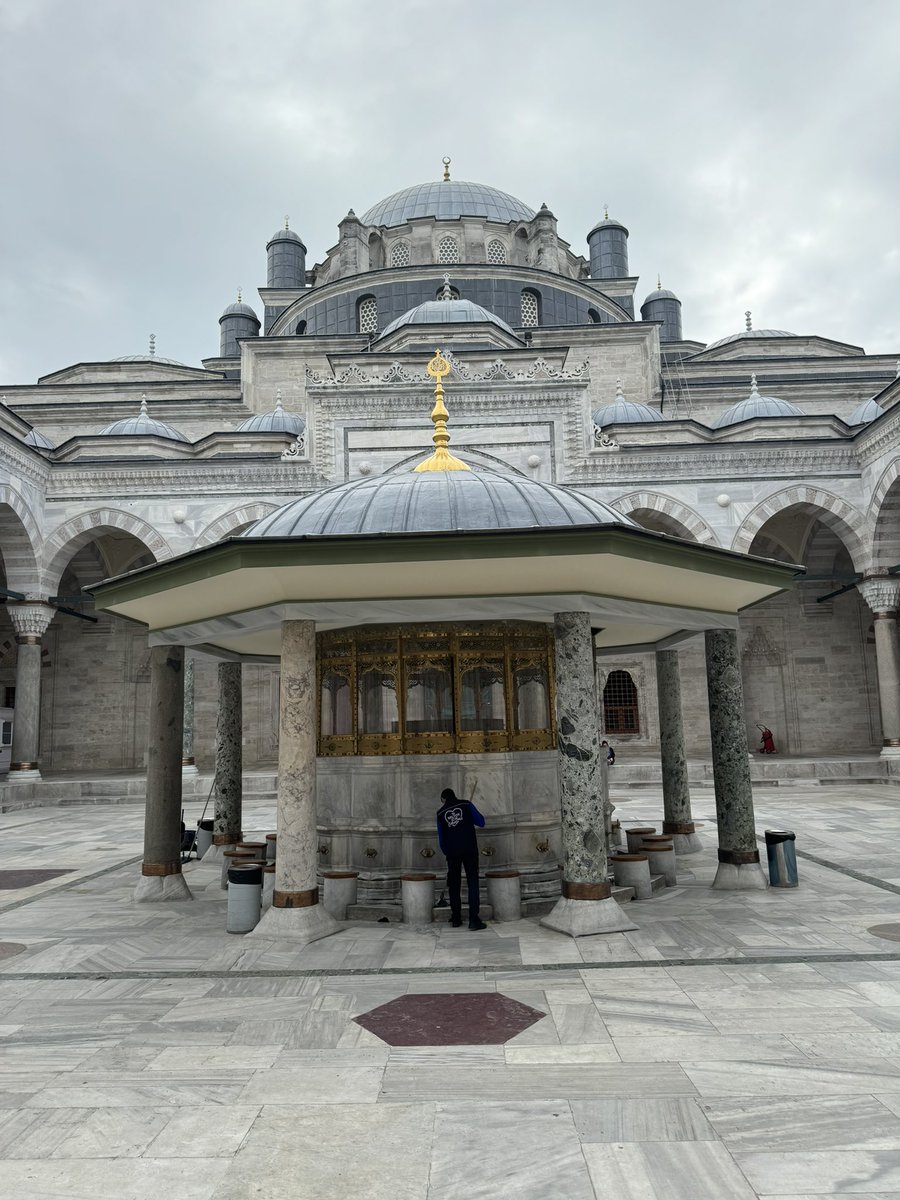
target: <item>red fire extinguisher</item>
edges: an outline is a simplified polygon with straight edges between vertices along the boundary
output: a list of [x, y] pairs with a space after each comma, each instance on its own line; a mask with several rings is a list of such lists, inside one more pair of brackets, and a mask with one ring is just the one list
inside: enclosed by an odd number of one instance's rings
[[766, 754], [776, 753], [773, 732], [766, 726], [757, 722], [757, 727], [761, 732], [761, 739], [759, 753]]

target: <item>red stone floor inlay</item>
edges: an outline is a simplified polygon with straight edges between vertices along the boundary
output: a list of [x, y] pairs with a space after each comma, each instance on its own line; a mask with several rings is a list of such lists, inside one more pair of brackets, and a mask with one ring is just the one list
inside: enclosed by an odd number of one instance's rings
[[9, 890], [29, 887], [71, 872], [75, 869], [69, 869], [34, 869], [0, 870], [0, 890]]
[[356, 1022], [392, 1046], [435, 1046], [503, 1044], [544, 1017], [545, 1013], [495, 992], [485, 993], [414, 994], [399, 997], [355, 1018]]

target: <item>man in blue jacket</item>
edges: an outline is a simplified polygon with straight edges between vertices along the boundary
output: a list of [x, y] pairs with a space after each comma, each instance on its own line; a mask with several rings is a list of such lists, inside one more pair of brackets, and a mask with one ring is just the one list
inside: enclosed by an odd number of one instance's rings
[[440, 848], [447, 858], [448, 868], [448, 886], [452, 926], [458, 927], [462, 925], [461, 894], [461, 871], [465, 869], [468, 890], [469, 930], [481, 930], [487, 927], [480, 919], [479, 872], [478, 850], [475, 827], [484, 827], [485, 819], [472, 802], [459, 799], [451, 788], [446, 788], [441, 793], [442, 804], [437, 814], [437, 829]]

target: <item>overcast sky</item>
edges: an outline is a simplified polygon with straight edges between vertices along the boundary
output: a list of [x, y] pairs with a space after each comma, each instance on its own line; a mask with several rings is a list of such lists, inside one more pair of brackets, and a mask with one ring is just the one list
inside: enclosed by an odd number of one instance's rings
[[835, 337], [878, 352], [900, 353], [900, 4], [892, 0], [784, 0], [774, 3], [548, 0], [381, 0], [155, 0], [0, 0], [0, 306], [0, 384], [24, 383], [74, 362], [142, 352], [155, 331], [159, 354], [192, 363], [218, 352], [218, 317], [239, 284], [259, 312], [256, 288], [265, 283], [265, 243], [288, 212], [316, 262], [336, 240], [336, 224], [351, 206], [359, 213], [393, 190], [440, 176], [442, 155], [451, 155], [453, 177], [493, 184], [536, 208], [546, 200], [576, 253], [606, 204], [629, 228], [631, 273], [640, 275], [639, 300], [654, 287], [657, 271], [683, 301], [685, 336], [708, 341], [742, 329], [744, 309], [752, 309], [754, 325]]

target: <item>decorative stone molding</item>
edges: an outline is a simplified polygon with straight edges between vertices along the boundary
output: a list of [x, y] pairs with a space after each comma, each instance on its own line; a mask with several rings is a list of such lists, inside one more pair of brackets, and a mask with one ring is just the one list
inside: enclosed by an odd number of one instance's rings
[[604, 451], [615, 450], [619, 448], [618, 442], [607, 434], [601, 427], [594, 423], [593, 426], [593, 440], [596, 448]]
[[280, 459], [283, 462], [288, 462], [308, 459], [305, 430], [281, 454]]
[[872, 577], [859, 582], [856, 587], [871, 610], [876, 616], [883, 613], [895, 616], [900, 608], [900, 578], [889, 577]]
[[54, 607], [41, 602], [33, 603], [8, 603], [7, 611], [14, 628], [17, 642], [38, 642], [47, 629], [55, 613]]
[[[451, 381], [478, 382], [586, 381], [590, 378], [589, 361], [585, 360], [570, 370], [555, 367], [539, 355], [528, 369], [513, 370], [499, 357], [480, 369], [468, 366], [451, 354], [449, 358], [452, 369]], [[327, 376], [306, 364], [305, 375], [307, 384], [317, 387], [370, 386], [429, 383], [429, 377], [424, 370], [413, 370], [395, 359], [383, 373], [377, 365], [366, 375], [355, 362], [335, 375]]]
[[756, 626], [751, 635], [745, 642], [741, 651], [743, 660], [759, 665], [780, 666], [784, 661], [784, 655], [782, 649], [772, 642], [763, 627]]

